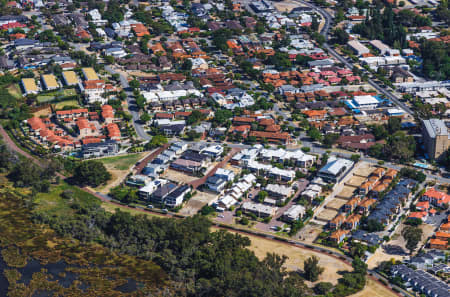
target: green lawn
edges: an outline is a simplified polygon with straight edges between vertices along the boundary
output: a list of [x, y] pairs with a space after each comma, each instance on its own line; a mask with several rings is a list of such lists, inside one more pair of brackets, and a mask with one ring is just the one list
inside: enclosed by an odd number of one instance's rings
[[104, 165], [111, 169], [122, 170], [127, 170], [131, 168], [134, 164], [142, 158], [143, 158], [144, 154], [142, 153], [138, 153], [136, 154], [131, 154], [113, 157], [110, 157], [99, 159]]
[[[52, 186], [49, 193], [38, 193], [34, 201], [37, 205], [36, 212], [41, 213], [53, 214], [58, 215], [62, 215], [71, 213], [74, 210], [69, 206], [75, 202], [81, 205], [85, 205], [100, 204], [100, 200], [94, 196], [81, 190], [78, 187], [70, 185], [63, 181], [58, 185]], [[70, 194], [71, 198], [63, 198], [61, 194], [65, 191], [73, 193]]]
[[64, 89], [58, 90], [51, 92], [43, 94], [38, 95], [37, 97], [37, 101], [41, 103], [46, 102], [52, 101], [53, 100], [57, 97], [67, 97], [76, 95], [76, 91], [75, 88], [70, 88], [68, 89]]
[[65, 100], [67, 101], [62, 101], [55, 104], [55, 109], [59, 110], [60, 109], [64, 108], [66, 106], [73, 106], [80, 107], [79, 102], [76, 100]]

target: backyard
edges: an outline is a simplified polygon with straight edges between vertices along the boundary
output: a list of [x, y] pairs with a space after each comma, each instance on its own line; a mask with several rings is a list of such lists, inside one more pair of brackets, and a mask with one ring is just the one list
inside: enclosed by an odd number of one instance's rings
[[78, 100], [64, 100], [66, 101], [57, 102], [54, 106], [56, 110], [58, 110], [62, 109], [66, 106], [76, 107], [80, 107]]
[[68, 97], [76, 95], [76, 91], [75, 88], [69, 88], [67, 89], [57, 90], [50, 92], [38, 95], [37, 98], [38, 103], [44, 103], [49, 102], [55, 99], [56, 98], [61, 99], [65, 97]]

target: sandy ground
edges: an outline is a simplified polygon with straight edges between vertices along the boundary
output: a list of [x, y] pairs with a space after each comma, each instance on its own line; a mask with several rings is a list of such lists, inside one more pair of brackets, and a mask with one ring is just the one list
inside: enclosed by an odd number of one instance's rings
[[198, 177], [188, 175], [182, 172], [170, 169], [169, 169], [161, 176], [164, 178], [169, 180], [174, 181], [178, 183], [187, 183], [192, 181], [198, 179]]
[[33, 114], [34, 117], [49, 116], [52, 112], [50, 107], [46, 108], [34, 113]]
[[[374, 268], [384, 261], [387, 261], [393, 258], [397, 260], [401, 260], [407, 255], [388, 254], [383, 248], [379, 248], [373, 256], [369, 259], [367, 263], [370, 269]], [[404, 252], [409, 253], [405, 246], [406, 243], [401, 234], [402, 231], [405, 226], [406, 225], [402, 224], [397, 229], [395, 233], [390, 241], [385, 244], [387, 245], [396, 246], [402, 248]], [[422, 229], [423, 233], [421, 241], [418, 245], [418, 247], [423, 246], [428, 238], [433, 234], [435, 226], [428, 224], [423, 224], [419, 226]]]
[[328, 209], [324, 209], [317, 215], [317, 219], [325, 221], [328, 221], [334, 218], [338, 213], [336, 210], [329, 209], [327, 208]]
[[391, 291], [379, 283], [369, 278], [367, 278], [367, 282], [365, 288], [361, 291], [353, 295], [348, 296], [350, 297], [399, 297], [395, 293]]
[[307, 243], [313, 243], [317, 237], [323, 230], [323, 226], [311, 222], [306, 225], [306, 226], [302, 228], [299, 235], [301, 240]]
[[389, 261], [392, 259], [398, 260], [402, 261], [405, 257], [406, 256], [387, 254], [382, 248], [378, 248], [375, 254], [371, 256], [367, 262], [367, 264], [369, 269], [373, 269], [375, 268], [383, 262], [385, 261]]
[[343, 190], [336, 195], [336, 196], [340, 198], [346, 199], [350, 199], [353, 195], [355, 191], [355, 188], [347, 186], [345, 186], [341, 189]]
[[273, 4], [278, 11], [283, 12], [289, 12], [295, 8], [301, 6], [297, 3], [288, 1], [285, 1], [281, 2], [274, 2]]
[[259, 259], [263, 259], [267, 253], [271, 253], [273, 252], [280, 255], [286, 255], [288, 258], [285, 264], [286, 269], [291, 270], [302, 270], [303, 268], [304, 261], [311, 256], [315, 256], [319, 258], [319, 265], [325, 268], [325, 270], [319, 278], [318, 282], [329, 282], [336, 284], [339, 277], [338, 271], [349, 271], [352, 269], [350, 265], [348, 265], [333, 257], [305, 249], [300, 248], [282, 243], [261, 238], [258, 237], [248, 236], [251, 240], [252, 244], [248, 249], [252, 250]]
[[346, 182], [346, 185], [357, 187], [361, 186], [366, 180], [366, 178], [365, 177], [357, 176], [352, 176], [349, 181]]
[[180, 214], [185, 215], [190, 215], [188, 216], [195, 215], [204, 205], [208, 204], [216, 199], [218, 195], [213, 193], [197, 191], [197, 194], [188, 201], [184, 207], [180, 210]]
[[347, 200], [335, 198], [327, 204], [327, 208], [330, 208], [338, 210], [339, 209], [347, 202]]
[[354, 172], [354, 175], [363, 177], [367, 177], [372, 173], [375, 168], [373, 167], [369, 164], [365, 162]]
[[126, 177], [129, 173], [131, 171], [127, 170], [121, 170], [113, 169], [108, 166], [105, 166], [112, 176], [111, 180], [109, 181], [107, 185], [98, 187], [98, 188], [92, 190], [105, 194], [108, 194], [110, 190], [111, 189], [119, 185]]

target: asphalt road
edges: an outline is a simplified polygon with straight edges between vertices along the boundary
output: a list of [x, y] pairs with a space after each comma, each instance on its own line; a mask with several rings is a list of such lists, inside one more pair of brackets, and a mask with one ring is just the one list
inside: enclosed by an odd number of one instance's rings
[[[140, 138], [147, 141], [151, 139], [151, 136], [146, 133], [144, 129], [143, 125], [141, 125], [139, 121], [140, 117], [138, 106], [136, 105], [133, 94], [129, 89], [129, 84], [127, 79], [123, 74], [119, 73], [120, 77], [121, 84], [123, 88], [127, 95], [128, 110], [132, 116], [133, 125], [138, 136]], [[118, 73], [113, 69], [109, 66], [105, 66], [105, 70], [112, 74]]]
[[[326, 41], [330, 40], [329, 39], [329, 33], [331, 25], [333, 18], [326, 10], [320, 7], [314, 5], [308, 2], [299, 0], [295, 1], [301, 4], [315, 9], [318, 13], [322, 15], [325, 20], [325, 24], [320, 33], [324, 36]], [[408, 114], [413, 115], [414, 113], [407, 105], [400, 101], [398, 97], [387, 90], [378, 85], [376, 82], [369, 78], [368, 83], [379, 92], [383, 94], [388, 98], [394, 103], [401, 108]], [[346, 66], [351, 69], [353, 68], [354, 64], [348, 62], [345, 58], [338, 54], [335, 50], [330, 47], [328, 43], [324, 43], [323, 47], [328, 50], [328, 53]]]

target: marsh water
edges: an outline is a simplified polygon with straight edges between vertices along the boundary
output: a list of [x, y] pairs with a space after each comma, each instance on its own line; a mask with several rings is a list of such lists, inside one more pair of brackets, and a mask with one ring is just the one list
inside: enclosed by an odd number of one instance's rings
[[[66, 270], [68, 266], [66, 262], [60, 261], [43, 265], [37, 260], [33, 259], [28, 261], [25, 267], [16, 269], [21, 273], [21, 279], [17, 282], [27, 285], [29, 284], [33, 276], [33, 274], [41, 271], [41, 269], [46, 269], [48, 274], [63, 287], [67, 288], [72, 285], [73, 281], [78, 280], [78, 274]], [[0, 296], [7, 296], [9, 284], [7, 279], [4, 275], [4, 270], [11, 269], [3, 259], [0, 248]], [[128, 293], [136, 291], [138, 287], [137, 281], [128, 278], [128, 282], [115, 289], [123, 293]], [[42, 297], [53, 296], [52, 292], [46, 291], [35, 292], [34, 297]], [[89, 286], [82, 282], [79, 288], [85, 291]]]

